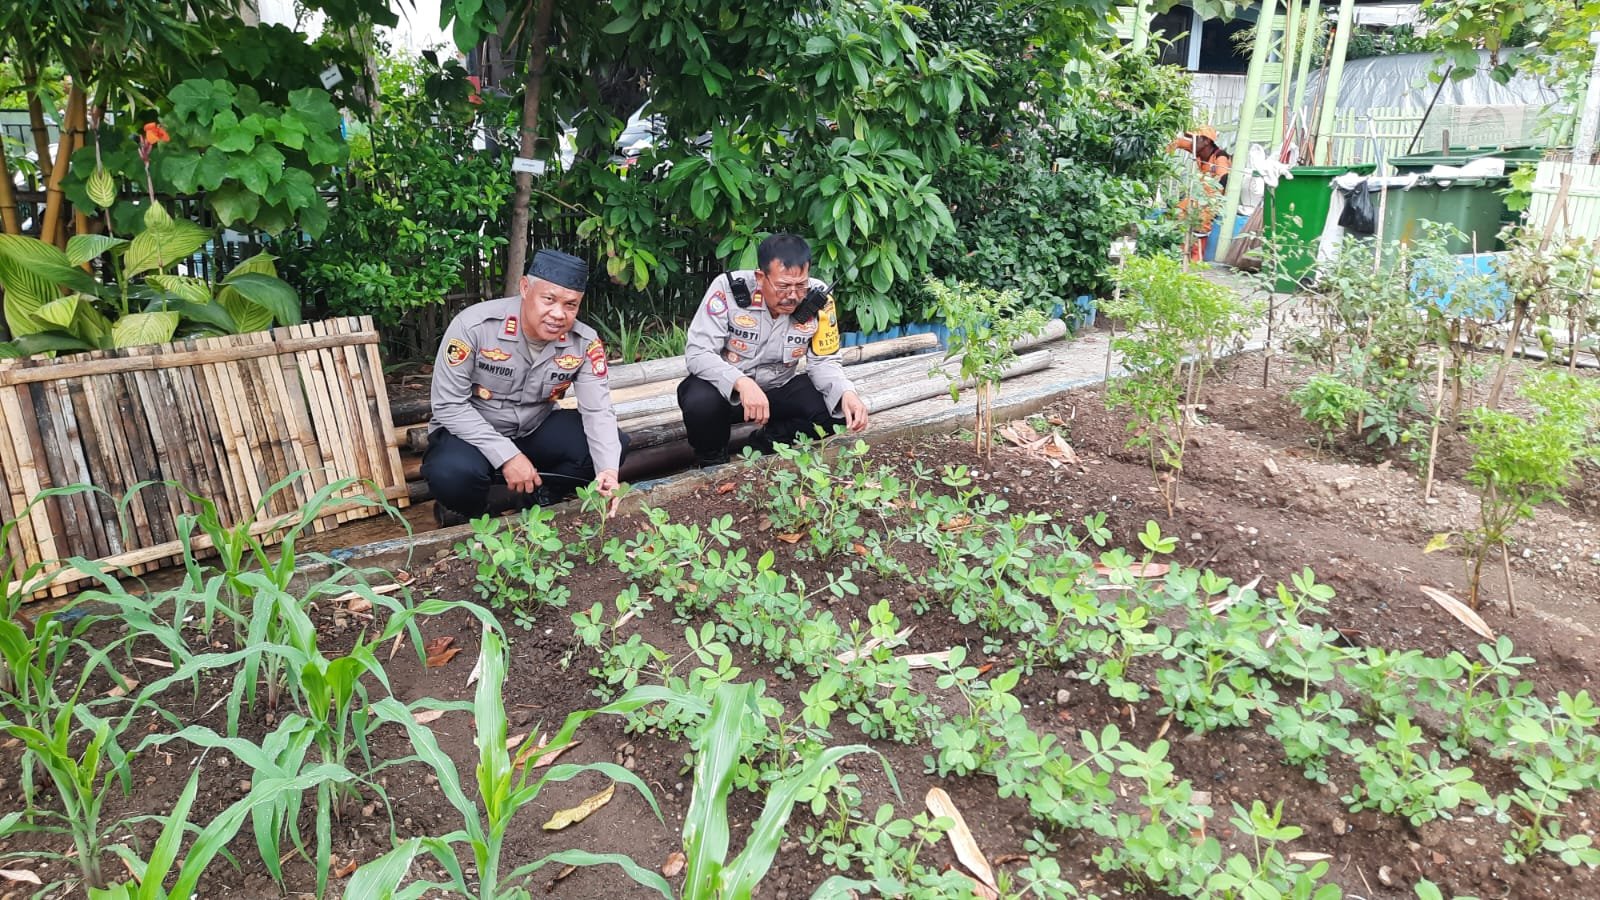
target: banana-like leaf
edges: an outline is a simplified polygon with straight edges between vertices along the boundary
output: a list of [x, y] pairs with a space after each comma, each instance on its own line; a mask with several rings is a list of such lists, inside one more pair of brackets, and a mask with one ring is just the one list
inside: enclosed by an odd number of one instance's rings
[[288, 283], [274, 276], [254, 273], [247, 273], [235, 276], [230, 274], [226, 286], [249, 302], [268, 311], [279, 325], [295, 325], [301, 322], [299, 296]]
[[193, 277], [162, 274], [154, 274], [146, 278], [148, 282], [170, 295], [194, 304], [210, 304], [212, 297], [210, 286], [204, 279]]
[[64, 330], [69, 330], [82, 302], [81, 294], [74, 294], [53, 300], [40, 306], [34, 313], [40, 320], [48, 324]]
[[130, 242], [126, 239], [107, 235], [89, 234], [82, 234], [71, 237], [68, 241], [65, 253], [68, 262], [74, 266], [80, 266], [94, 259], [109, 250], [125, 246]]
[[64, 254], [52, 245], [28, 237], [0, 234], [0, 286], [5, 289], [4, 310], [7, 325], [12, 334], [18, 337], [49, 330], [49, 326], [35, 315], [39, 307], [62, 296], [62, 291], [56, 282], [43, 273], [57, 267], [71, 268]]
[[176, 311], [131, 313], [121, 317], [111, 325], [111, 338], [113, 347], [120, 348], [151, 344], [161, 344], [171, 341], [182, 318]]
[[204, 325], [218, 333], [230, 335], [242, 333], [233, 317], [226, 308], [216, 303], [194, 303], [180, 299], [165, 301], [153, 301], [149, 311], [158, 311], [162, 309], [178, 313], [183, 320]]
[[264, 252], [241, 262], [231, 270], [217, 294], [217, 302], [227, 310], [238, 325], [236, 334], [267, 329], [272, 326], [273, 316], [270, 310], [247, 299], [238, 291], [229, 286], [229, 280], [247, 274], [276, 276], [275, 257]]
[[177, 261], [188, 257], [202, 248], [213, 238], [210, 232], [186, 220], [176, 220], [167, 224], [150, 228], [133, 238], [125, 258], [128, 277], [152, 270], [163, 269]]

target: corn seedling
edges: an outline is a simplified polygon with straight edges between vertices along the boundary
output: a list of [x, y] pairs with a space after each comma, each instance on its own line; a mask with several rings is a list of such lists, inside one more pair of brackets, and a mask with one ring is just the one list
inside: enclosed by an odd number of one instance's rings
[[[796, 803], [827, 771], [845, 757], [858, 753], [876, 753], [862, 744], [827, 748], [805, 762], [799, 769], [783, 776], [770, 787], [765, 804], [742, 850], [732, 860], [728, 858], [730, 835], [727, 805], [737, 767], [748, 742], [746, 730], [765, 718], [758, 706], [755, 684], [720, 684], [712, 703], [710, 719], [698, 742], [692, 798], [682, 834], [687, 862], [682, 900], [748, 900], [769, 869], [785, 836], [788, 820]], [[885, 761], [883, 770], [898, 794], [893, 774]], [[657, 888], [670, 900], [672, 895], [663, 883]]]
[[[544, 786], [594, 771], [638, 790], [660, 818], [660, 812], [647, 786], [629, 770], [611, 763], [561, 764], [538, 770], [537, 759], [570, 743], [580, 724], [595, 714], [629, 714], [648, 704], [676, 704], [704, 714], [708, 707], [694, 698], [651, 687], [638, 687], [599, 710], [573, 712], [542, 750], [532, 737], [514, 753], [506, 747], [507, 721], [502, 695], [507, 668], [504, 638], [495, 630], [486, 630], [479, 660], [480, 679], [471, 709], [476, 727], [478, 798], [469, 797], [460, 780], [454, 762], [440, 748], [431, 730], [415, 721], [414, 710], [388, 697], [372, 707], [379, 721], [404, 728], [419, 761], [439, 776], [439, 788], [461, 817], [463, 827], [444, 836], [408, 839], [354, 873], [345, 896], [417, 898], [432, 890], [483, 900], [525, 900], [532, 896], [525, 884], [530, 875], [552, 862], [573, 865], [615, 864], [639, 884], [665, 891], [667, 883], [659, 875], [618, 854], [597, 854], [579, 850], [562, 851], [504, 873], [501, 866], [505, 837], [518, 813], [535, 803]], [[405, 883], [414, 859], [426, 853], [445, 870], [447, 881]], [[457, 857], [457, 845], [466, 845], [476, 870], [476, 886], [466, 876]]]

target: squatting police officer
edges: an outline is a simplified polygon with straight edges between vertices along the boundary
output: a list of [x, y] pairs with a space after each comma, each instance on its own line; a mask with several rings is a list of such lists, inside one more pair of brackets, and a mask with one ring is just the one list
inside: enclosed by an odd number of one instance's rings
[[[520, 283], [520, 295], [486, 301], [467, 308], [450, 323], [435, 361], [431, 392], [432, 418], [422, 472], [435, 497], [435, 518], [442, 525], [488, 513], [490, 486], [501, 481], [517, 496], [512, 505], [555, 502], [591, 480], [602, 495], [612, 496], [629, 440], [618, 429], [607, 380], [607, 353], [594, 330], [576, 320], [588, 276], [586, 262], [564, 253], [540, 249]], [[560, 409], [557, 405], [569, 389], [576, 393], [577, 410]]]
[[[809, 245], [795, 234], [774, 234], [758, 246], [758, 271], [736, 271], [718, 276], [709, 287], [689, 326], [686, 345], [687, 377], [679, 384], [678, 395], [689, 442], [701, 467], [727, 462], [732, 422], [743, 420], [763, 426], [751, 440], [751, 446], [766, 453], [774, 443], [791, 443], [800, 433], [829, 433], [840, 423], [856, 433], [868, 427], [868, 410], [845, 375], [836, 356], [840, 342], [835, 306], [823, 281], [809, 277], [811, 256]], [[802, 358], [806, 364], [803, 374], [798, 369]]]

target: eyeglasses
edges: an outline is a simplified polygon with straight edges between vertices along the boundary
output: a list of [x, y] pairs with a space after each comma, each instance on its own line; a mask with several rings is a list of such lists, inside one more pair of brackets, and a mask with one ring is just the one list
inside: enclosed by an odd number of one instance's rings
[[786, 283], [782, 283], [769, 280], [767, 282], [776, 296], [781, 297], [804, 295], [809, 286], [809, 281]]

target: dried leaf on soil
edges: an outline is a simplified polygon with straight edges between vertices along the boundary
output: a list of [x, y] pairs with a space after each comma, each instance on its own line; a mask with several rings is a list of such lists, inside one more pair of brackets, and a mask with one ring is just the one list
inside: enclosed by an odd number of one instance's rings
[[445, 710], [433, 709], [418, 712], [414, 714], [413, 719], [419, 724], [429, 724], [444, 716]]
[[682, 873], [686, 865], [686, 858], [684, 853], [680, 851], [673, 851], [668, 857], [661, 869], [661, 874], [668, 878], [672, 878]]
[[335, 869], [332, 874], [337, 878], [342, 879], [348, 878], [353, 875], [357, 868], [357, 862], [353, 857], [343, 865]]
[[1325, 853], [1304, 851], [1298, 851], [1287, 854], [1291, 860], [1306, 862], [1314, 862], [1332, 859], [1333, 855]]
[[361, 596], [351, 597], [346, 606], [347, 611], [354, 613], [362, 613], [371, 611], [373, 604], [371, 600]]
[[786, 543], [792, 544], [796, 543], [801, 539], [802, 535], [795, 533], [784, 533], [776, 535], [777, 539]]
[[1480, 615], [1465, 604], [1443, 591], [1425, 585], [1420, 587], [1421, 591], [1443, 609], [1448, 612], [1463, 624], [1485, 639], [1491, 641], [1495, 640], [1495, 634]]
[[948, 661], [951, 651], [947, 650], [935, 652], [910, 654], [898, 657], [907, 663], [908, 668], [914, 669], [931, 667], [936, 664]]
[[[869, 654], [884, 642], [881, 638], [871, 638], [864, 642], [859, 650], [847, 650], [837, 655], [836, 660], [841, 663], [849, 663]], [[903, 643], [915, 630], [916, 626], [912, 625], [903, 629], [895, 635], [894, 642], [897, 646]]]
[[148, 657], [134, 657], [134, 661], [143, 663], [160, 668], [169, 669], [173, 669], [174, 665], [169, 661]]
[[122, 697], [138, 687], [139, 681], [132, 679], [126, 679], [126, 685], [121, 685], [115, 686], [108, 690], [104, 696], [112, 698], [117, 698]]
[[445, 636], [425, 642], [426, 668], [433, 668], [442, 667], [453, 659], [460, 651], [459, 647], [454, 646], [455, 640], [453, 636]]
[[0, 877], [8, 881], [13, 882], [37, 885], [43, 884], [41, 880], [32, 870], [11, 869], [0, 869]]
[[926, 806], [936, 817], [948, 817], [954, 823], [947, 834], [953, 846], [958, 860], [984, 884], [992, 890], [996, 887], [993, 871], [952, 799], [942, 788], [934, 787], [928, 791], [925, 800]]
[[722, 495], [730, 493], [736, 489], [736, 484], [730, 481], [719, 484], [716, 489], [717, 494]]
[[609, 802], [615, 791], [614, 781], [604, 790], [586, 799], [575, 807], [558, 811], [542, 826], [544, 830], [553, 831], [560, 830], [582, 821]]
[[965, 528], [971, 524], [973, 518], [969, 515], [959, 515], [953, 517], [940, 526], [940, 530], [949, 532], [959, 530]]

